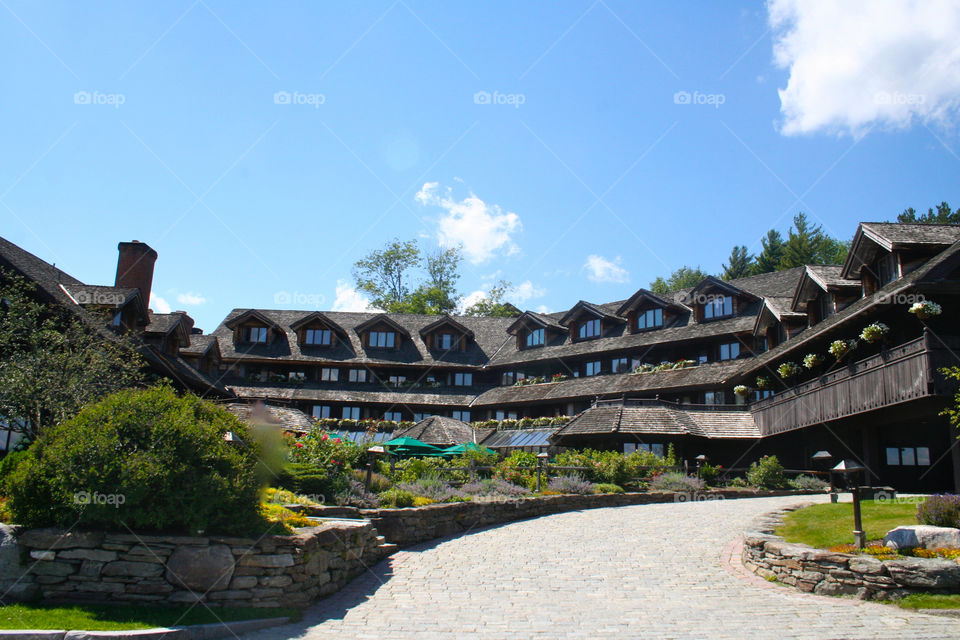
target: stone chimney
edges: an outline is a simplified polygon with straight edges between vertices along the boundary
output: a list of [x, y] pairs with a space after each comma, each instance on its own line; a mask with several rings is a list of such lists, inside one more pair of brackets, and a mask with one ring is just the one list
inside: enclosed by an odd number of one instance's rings
[[130, 287], [139, 289], [145, 305], [149, 307], [155, 261], [158, 256], [157, 252], [144, 243], [135, 240], [131, 242], [122, 242], [118, 244], [119, 255], [115, 283], [116, 287]]
[[181, 321], [184, 325], [188, 335], [192, 334], [195, 322], [195, 321], [186, 311], [182, 310], [178, 310], [174, 312], [182, 315]]

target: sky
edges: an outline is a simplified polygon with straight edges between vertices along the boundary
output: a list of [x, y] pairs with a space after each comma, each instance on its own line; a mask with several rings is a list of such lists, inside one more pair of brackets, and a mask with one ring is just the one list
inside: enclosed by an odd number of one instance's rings
[[368, 303], [353, 287], [352, 263], [393, 239], [417, 239], [423, 249], [461, 245], [464, 257], [459, 290], [470, 302], [501, 278], [514, 284], [509, 299], [523, 309], [559, 312], [581, 300], [617, 301], [685, 264], [718, 274], [733, 245], [744, 244], [755, 254], [768, 228], [785, 232], [801, 210], [833, 236], [849, 240], [859, 221], [893, 220], [907, 206], [924, 210], [944, 200], [960, 207], [960, 139], [956, 129], [960, 91], [960, 5], [946, 1], [744, 2], [623, 2], [615, 0], [501, 2], [397, 1], [253, 3], [211, 0], [148, 2], [50, 2], [0, 0], [0, 235], [90, 284], [113, 284], [118, 241], [143, 240], [159, 252], [151, 306], [155, 311], [186, 310], [209, 332], [235, 307], [362, 310]]

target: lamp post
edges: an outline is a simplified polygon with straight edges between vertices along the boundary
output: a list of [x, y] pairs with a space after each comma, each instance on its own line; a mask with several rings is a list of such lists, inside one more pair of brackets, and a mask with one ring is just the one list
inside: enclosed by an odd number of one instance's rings
[[[866, 540], [865, 533], [863, 529], [860, 499], [860, 490], [859, 483], [854, 479], [850, 488], [852, 495], [854, 518], [854, 544], [861, 549], [866, 546]], [[845, 459], [832, 468], [832, 472], [841, 474], [845, 476], [851, 476], [865, 470], [865, 467], [854, 461]]]
[[367, 464], [367, 471], [365, 481], [365, 490], [369, 492], [372, 476], [372, 471], [375, 459], [377, 455], [381, 455], [385, 453], [385, 447], [378, 445], [368, 448], [367, 453], [368, 457]]
[[549, 458], [549, 454], [545, 452], [537, 453], [537, 464], [536, 487], [536, 491], [538, 494], [541, 490], [541, 474]]
[[706, 462], [708, 458], [705, 454], [700, 454], [694, 459], [696, 460], [697, 476], [698, 479], [701, 479], [701, 468]]

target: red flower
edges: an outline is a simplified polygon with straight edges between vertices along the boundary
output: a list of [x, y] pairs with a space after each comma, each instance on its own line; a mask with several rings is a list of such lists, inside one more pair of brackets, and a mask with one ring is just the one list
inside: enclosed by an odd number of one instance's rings
[[328, 438], [327, 434], [323, 434], [321, 438], [322, 441], [326, 441]]
[[340, 464], [335, 460], [331, 459], [331, 463], [335, 465]]
[[304, 447], [303, 443], [298, 442], [294, 445], [299, 448], [300, 448]]
[[333, 437], [332, 442], [336, 443], [340, 443], [340, 439], [338, 438], [334, 438]]

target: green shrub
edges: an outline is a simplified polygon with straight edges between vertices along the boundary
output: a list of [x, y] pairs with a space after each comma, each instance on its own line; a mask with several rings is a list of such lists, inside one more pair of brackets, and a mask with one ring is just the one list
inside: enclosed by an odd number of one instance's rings
[[688, 476], [682, 473], [674, 472], [667, 472], [652, 479], [649, 485], [649, 491], [682, 492], [695, 492], [704, 489], [704, 482], [696, 477]]
[[705, 463], [701, 465], [699, 474], [700, 478], [708, 485], [713, 485], [715, 482], [719, 474], [722, 467], [708, 464], [710, 463]]
[[[44, 431], [6, 481], [15, 522], [30, 527], [54, 526], [65, 527], [81, 526], [193, 533], [206, 532], [240, 533], [263, 525], [259, 504], [262, 473], [259, 462], [259, 447], [242, 421], [224, 409], [191, 395], [180, 397], [167, 385], [147, 389], [120, 391], [84, 408], [78, 415]], [[224, 435], [231, 431], [241, 444], [226, 442]]]
[[602, 494], [605, 493], [610, 493], [615, 494], [624, 493], [624, 489], [618, 485], [609, 483], [600, 483], [594, 485], [593, 489], [594, 493]]
[[829, 483], [810, 475], [800, 475], [788, 482], [788, 483], [791, 488], [802, 491], [824, 491], [829, 485]]
[[[533, 452], [515, 451], [495, 466], [494, 477], [532, 490], [536, 484], [536, 475], [537, 457]], [[516, 467], [529, 467], [520, 469]]]
[[744, 477], [737, 476], [730, 480], [727, 486], [734, 488], [747, 488], [751, 486]]
[[783, 473], [784, 469], [776, 456], [764, 456], [758, 461], [751, 464], [747, 472], [747, 480], [750, 484], [759, 488], [770, 489], [774, 489], [783, 488], [787, 486], [786, 480]]
[[[391, 488], [392, 484], [386, 475], [372, 471], [369, 490], [374, 493], [381, 493]], [[362, 469], [357, 469], [350, 472], [353, 479], [365, 485], [367, 472]]]
[[17, 466], [29, 457], [27, 450], [17, 450], [8, 452], [0, 462], [0, 492], [6, 493], [4, 486], [8, 477], [10, 476]]
[[380, 506], [394, 508], [412, 507], [417, 496], [409, 491], [393, 488], [378, 495]]
[[944, 527], [960, 528], [960, 496], [952, 494], [938, 494], [929, 497], [917, 507], [917, 519], [920, 524]]
[[287, 463], [278, 474], [274, 482], [277, 486], [301, 495], [310, 496], [315, 502], [329, 502], [338, 494], [348, 489], [348, 478], [344, 473], [310, 463]]

